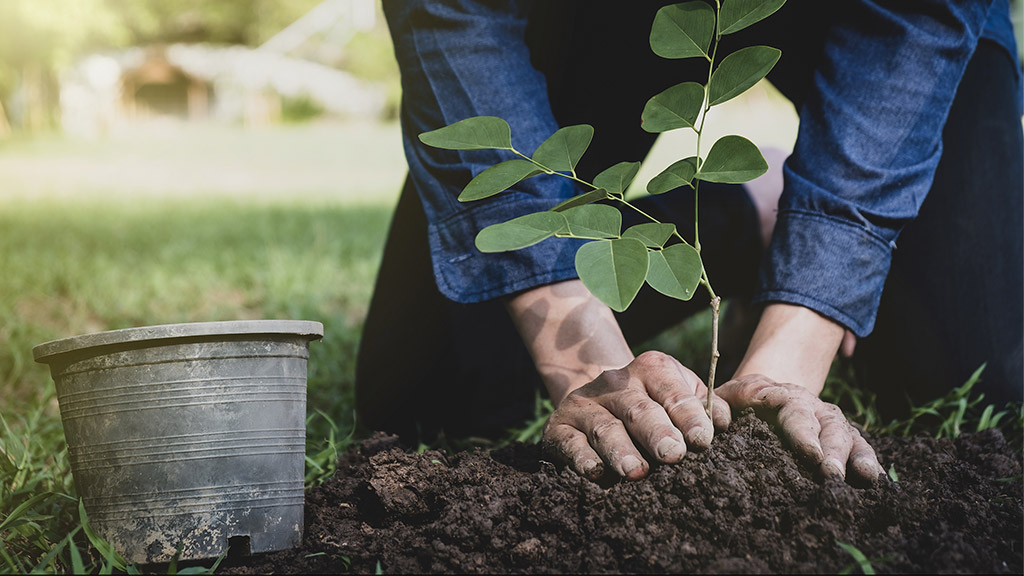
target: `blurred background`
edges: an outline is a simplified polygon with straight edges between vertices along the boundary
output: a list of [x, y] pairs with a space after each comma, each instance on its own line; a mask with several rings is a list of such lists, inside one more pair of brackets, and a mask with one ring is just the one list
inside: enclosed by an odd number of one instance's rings
[[389, 42], [376, 0], [249, 0], [227, 1], [175, 0], [4, 0], [0, 5], [0, 128], [2, 136], [14, 131], [41, 132], [54, 127], [77, 137], [100, 137], [133, 122], [165, 118], [252, 126], [309, 119], [326, 113], [349, 118], [393, 117], [397, 100], [397, 74], [391, 59]]

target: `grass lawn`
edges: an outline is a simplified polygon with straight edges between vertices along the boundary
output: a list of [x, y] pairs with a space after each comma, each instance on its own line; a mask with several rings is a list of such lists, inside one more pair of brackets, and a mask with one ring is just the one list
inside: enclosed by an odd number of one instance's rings
[[[392, 209], [405, 171], [397, 125], [313, 124], [244, 131], [217, 127], [166, 125], [113, 135], [96, 143], [47, 138], [0, 143], [0, 399], [0, 572], [71, 571], [74, 559], [68, 543], [85, 546], [53, 386], [47, 367], [33, 362], [31, 348], [45, 341], [104, 330], [169, 323], [262, 318], [318, 320], [325, 325], [325, 338], [312, 344], [309, 366], [309, 449], [312, 475], [333, 461], [330, 434], [352, 429], [352, 383], [356, 350]], [[96, 568], [87, 554], [82, 567]]]

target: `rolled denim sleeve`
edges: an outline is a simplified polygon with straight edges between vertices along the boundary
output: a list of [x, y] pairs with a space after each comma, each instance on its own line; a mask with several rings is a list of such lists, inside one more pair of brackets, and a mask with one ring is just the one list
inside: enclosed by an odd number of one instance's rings
[[526, 249], [507, 253], [483, 254], [474, 247], [475, 236], [483, 227], [525, 214], [545, 210], [576, 193], [570, 181], [554, 176], [538, 176], [517, 184], [513, 189], [486, 200], [460, 204], [456, 197], [471, 179], [492, 164], [515, 157], [509, 151], [452, 151], [430, 148], [419, 141], [417, 135], [472, 116], [489, 115], [502, 117], [512, 125], [513, 146], [529, 154], [558, 128], [550, 107], [545, 79], [532, 65], [525, 41], [526, 3], [514, 1], [424, 0], [385, 0], [384, 7], [402, 77], [403, 96], [401, 118], [405, 151], [411, 180], [423, 204], [427, 222], [429, 247], [438, 288], [448, 299], [464, 303], [483, 301], [533, 287], [575, 277], [574, 254], [580, 242], [550, 239]]
[[1006, 0], [993, 3], [980, 0], [860, 0], [836, 4], [836, 15], [807, 101], [801, 110], [796, 148], [784, 168], [784, 191], [779, 204], [779, 216], [768, 255], [762, 265], [759, 301], [792, 303], [811, 308], [835, 320], [862, 337], [871, 332], [898, 235], [906, 223], [915, 217], [929, 189], [942, 151], [942, 130], [960, 81], [990, 16], [1007, 20]]

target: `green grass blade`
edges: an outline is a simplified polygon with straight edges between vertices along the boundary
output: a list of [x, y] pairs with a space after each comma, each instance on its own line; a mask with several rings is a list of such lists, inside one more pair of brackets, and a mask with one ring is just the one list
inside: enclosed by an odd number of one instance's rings
[[26, 571], [24, 565], [16, 558], [10, 555], [3, 540], [0, 538], [0, 557], [2, 557], [7, 567], [6, 572], [13, 573], [25, 573]]
[[69, 537], [69, 550], [71, 558], [72, 568], [73, 573], [78, 574], [84, 574], [88, 572], [85, 566], [80, 552], [77, 545]]
[[43, 492], [33, 496], [15, 508], [0, 524], [0, 532], [2, 532], [16, 522], [27, 511], [40, 502], [55, 494], [51, 492]]
[[127, 561], [104, 539], [97, 533], [92, 528], [89, 524], [87, 514], [84, 505], [84, 500], [79, 499], [79, 514], [82, 527], [88, 539], [94, 548], [96, 548], [107, 561], [105, 564], [109, 563], [109, 568], [115, 568], [122, 571], [126, 571], [127, 567]]
[[[56, 556], [62, 552], [68, 545], [81, 528], [79, 527], [63, 539], [45, 555], [32, 571], [34, 573], [44, 573], [47, 567], [52, 567], [50, 571], [55, 573], [59, 571], [56, 566], [51, 566]], [[82, 573], [76, 571], [75, 573]]]
[[175, 552], [169, 561], [168, 566], [168, 574], [173, 575], [178, 573], [177, 563], [178, 563], [183, 547], [183, 542], [179, 542], [176, 547]]
[[835, 540], [835, 542], [838, 546], [851, 555], [860, 568], [863, 574], [875, 574], [875, 571], [867, 557], [858, 549], [851, 545]]

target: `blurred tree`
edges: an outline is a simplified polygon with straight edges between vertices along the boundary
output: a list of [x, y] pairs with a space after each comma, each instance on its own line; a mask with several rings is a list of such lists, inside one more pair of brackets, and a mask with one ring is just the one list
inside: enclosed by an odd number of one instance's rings
[[257, 46], [318, 4], [321, 0], [0, 0], [0, 137], [4, 134], [10, 117], [14, 118], [14, 126], [30, 131], [38, 131], [51, 125], [57, 102], [56, 76], [61, 69], [72, 64], [77, 57], [90, 50], [157, 43], [203, 42]]
[[133, 44], [188, 42], [205, 42], [257, 46], [319, 4], [320, 0], [104, 0], [131, 33]]
[[[125, 30], [103, 0], [4, 0], [0, 5], [0, 115], [15, 109], [21, 127], [35, 132], [49, 125], [57, 99], [55, 83], [56, 71], [72, 62], [76, 55], [87, 48], [120, 43], [126, 40]], [[0, 128], [7, 125], [7, 117], [0, 117]]]

